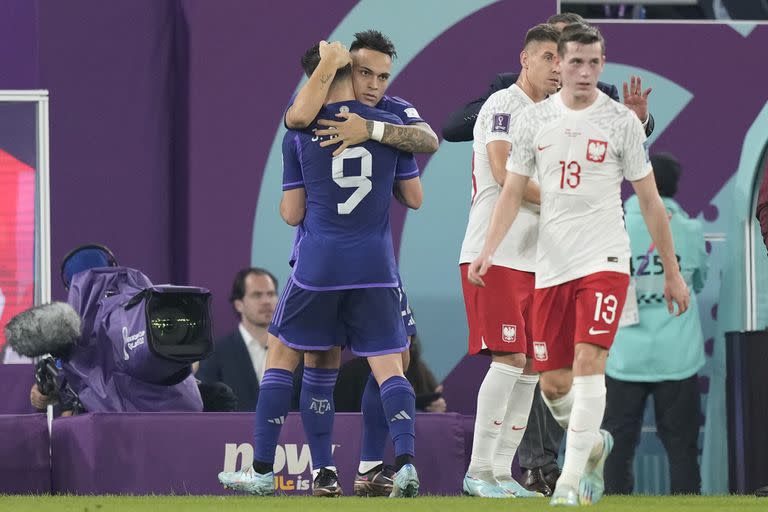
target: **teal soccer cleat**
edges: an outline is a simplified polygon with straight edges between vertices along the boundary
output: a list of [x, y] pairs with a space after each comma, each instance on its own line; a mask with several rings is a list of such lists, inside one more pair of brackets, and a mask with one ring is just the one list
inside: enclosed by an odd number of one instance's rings
[[252, 465], [238, 472], [219, 472], [218, 479], [225, 488], [240, 491], [259, 496], [270, 496], [274, 495], [275, 488], [274, 479], [274, 473], [270, 472], [265, 474], [260, 474], [254, 471]]
[[465, 495], [485, 498], [514, 498], [515, 496], [494, 483], [490, 483], [484, 480], [476, 478], [466, 475], [463, 482], [463, 492]]
[[420, 483], [416, 469], [412, 464], [404, 464], [401, 468], [395, 475], [393, 482], [393, 487], [389, 497], [417, 497]]
[[595, 463], [593, 467], [588, 466], [585, 474], [581, 479], [579, 485], [579, 497], [581, 504], [590, 505], [598, 502], [603, 497], [605, 485], [604, 478], [604, 470], [605, 462], [613, 447], [614, 443], [612, 435], [608, 431], [600, 429], [600, 433], [603, 441], [603, 448], [602, 453]]

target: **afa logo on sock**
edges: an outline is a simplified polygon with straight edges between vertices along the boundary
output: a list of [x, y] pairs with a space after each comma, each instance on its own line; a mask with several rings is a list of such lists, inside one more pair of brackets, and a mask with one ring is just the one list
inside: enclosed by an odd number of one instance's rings
[[[309, 491], [311, 487], [312, 476], [311, 471], [311, 456], [308, 444], [294, 444], [288, 443], [283, 445], [277, 444], [274, 463], [275, 483], [275, 490], [286, 492]], [[253, 444], [248, 443], [225, 443], [224, 452], [223, 472], [235, 472], [253, 464], [254, 456]], [[341, 445], [334, 443], [332, 447], [333, 454]]]

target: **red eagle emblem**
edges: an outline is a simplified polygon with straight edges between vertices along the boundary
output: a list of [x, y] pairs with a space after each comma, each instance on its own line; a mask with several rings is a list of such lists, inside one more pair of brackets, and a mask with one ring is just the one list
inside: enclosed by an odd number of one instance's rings
[[593, 139], [589, 139], [587, 146], [587, 160], [592, 162], [601, 163], [604, 161], [607, 151], [607, 142]]

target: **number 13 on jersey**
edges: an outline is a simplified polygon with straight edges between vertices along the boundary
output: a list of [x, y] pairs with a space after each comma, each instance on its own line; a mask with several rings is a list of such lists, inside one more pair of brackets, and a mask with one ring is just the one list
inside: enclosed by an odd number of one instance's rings
[[581, 174], [581, 168], [579, 163], [575, 161], [571, 161], [567, 163], [564, 161], [560, 161], [561, 171], [560, 188], [564, 189], [566, 185], [572, 189], [574, 189], [579, 186], [581, 179], [580, 172]]

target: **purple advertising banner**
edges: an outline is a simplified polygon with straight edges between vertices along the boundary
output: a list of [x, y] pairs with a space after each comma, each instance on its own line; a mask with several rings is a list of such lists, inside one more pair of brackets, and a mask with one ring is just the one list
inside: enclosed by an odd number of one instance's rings
[[30, 402], [30, 391], [35, 381], [34, 377], [35, 373], [35, 366], [31, 364], [0, 364], [0, 390], [2, 390], [2, 399], [0, 399], [0, 415], [5, 414], [24, 414], [37, 412], [32, 406]]
[[0, 494], [11, 493], [49, 493], [51, 488], [51, 471], [49, 451], [49, 434], [45, 414], [29, 414], [25, 415], [3, 414], [0, 417], [0, 436], [4, 441], [0, 445]]
[[[253, 462], [253, 415], [242, 413], [163, 413], [143, 414], [124, 413], [120, 414], [92, 414], [54, 420], [51, 439], [53, 491], [59, 493], [90, 494], [228, 494], [217, 481], [217, 472], [238, 470]], [[459, 494], [465, 469], [465, 418], [456, 414], [418, 414], [416, 420], [417, 460], [421, 460], [424, 468], [420, 473], [422, 494]], [[275, 459], [276, 487], [279, 493], [308, 493], [311, 485], [311, 457], [298, 414], [291, 413], [283, 426]], [[361, 415], [349, 413], [336, 414], [333, 439], [335, 461], [339, 471], [345, 495], [353, 495], [352, 485], [360, 454]]]

